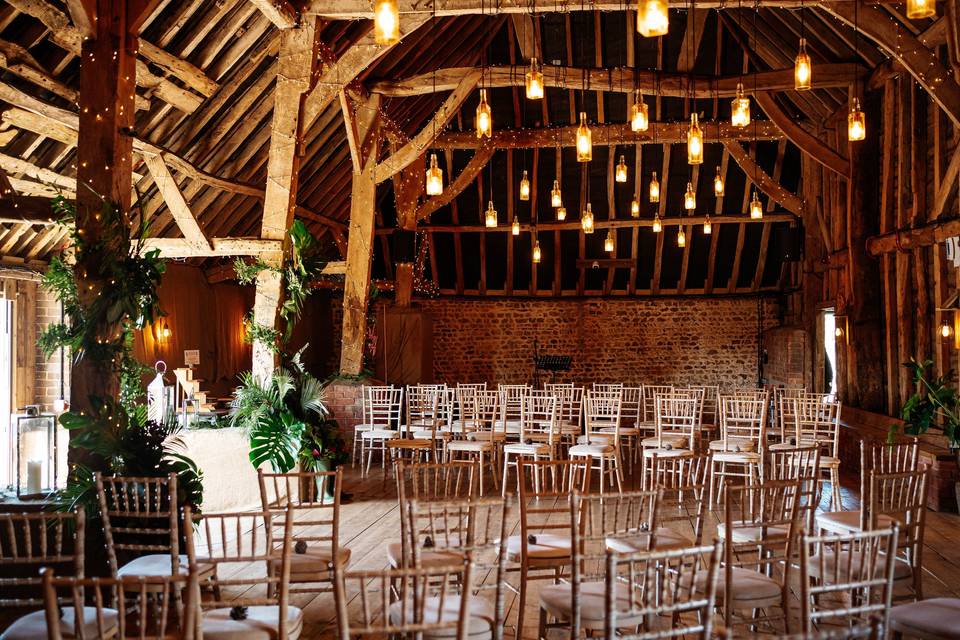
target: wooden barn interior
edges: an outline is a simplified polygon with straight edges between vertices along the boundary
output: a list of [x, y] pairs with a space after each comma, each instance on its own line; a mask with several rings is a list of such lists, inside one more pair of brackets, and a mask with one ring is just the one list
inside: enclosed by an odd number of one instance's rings
[[356, 638], [398, 636], [476, 638], [625, 637], [956, 638], [960, 624], [960, 387], [960, 0], [0, 0], [0, 633], [6, 638]]

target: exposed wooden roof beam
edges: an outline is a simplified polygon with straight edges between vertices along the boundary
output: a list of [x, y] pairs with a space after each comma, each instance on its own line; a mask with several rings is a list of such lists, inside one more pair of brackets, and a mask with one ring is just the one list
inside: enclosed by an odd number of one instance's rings
[[254, 255], [260, 255], [265, 252], [282, 251], [282, 240], [268, 240], [257, 238], [211, 238], [209, 248], [201, 247], [184, 238], [146, 238], [142, 244], [141, 253], [158, 248], [161, 257], [170, 258], [187, 258]]
[[799, 123], [795, 122], [780, 108], [772, 94], [761, 90], [754, 95], [758, 105], [763, 111], [783, 132], [786, 137], [802, 151], [822, 165], [843, 176], [850, 176], [850, 163], [848, 159], [825, 144], [817, 137], [805, 130]]
[[[697, 98], [731, 97], [735, 95], [737, 84], [743, 81], [742, 75], [715, 76], [621, 68], [607, 69], [543, 65], [544, 84], [548, 87], [571, 89], [585, 89], [632, 94], [636, 86], [642, 94], [676, 97], [687, 97], [695, 92]], [[386, 97], [408, 97], [453, 90], [474, 67], [455, 67], [436, 70], [436, 74], [431, 72], [395, 80], [380, 80], [367, 85], [371, 92], [381, 93]], [[817, 65], [813, 88], [846, 88], [857, 73], [867, 74], [866, 68], [854, 63], [826, 63]], [[518, 65], [489, 66], [483, 70], [484, 87], [517, 87], [524, 86], [526, 67]], [[764, 91], [792, 91], [794, 87], [794, 71], [792, 67], [756, 73], [757, 86]], [[754, 89], [751, 75], [751, 81], [746, 83], [744, 88], [749, 94]]]
[[798, 217], [802, 215], [803, 203], [799, 197], [783, 188], [780, 184], [765, 172], [738, 142], [725, 142], [724, 146], [746, 175], [749, 181], [753, 182], [760, 191]]
[[299, 16], [297, 9], [291, 3], [286, 0], [248, 0], [277, 27], [281, 29], [289, 29], [294, 27], [298, 24]]
[[161, 155], [145, 155], [144, 160], [150, 173], [170, 212], [183, 235], [184, 239], [202, 249], [212, 250], [212, 246], [201, 229], [194, 214], [191, 210], [174, 178], [166, 165]]
[[[473, 182], [476, 177], [487, 165], [492, 157], [495, 150], [493, 146], [481, 146], [454, 181], [445, 187], [441, 195], [428, 198], [416, 211], [416, 220], [424, 219], [436, 211], [454, 201], [457, 196]], [[452, 165], [448, 163], [448, 167]]]

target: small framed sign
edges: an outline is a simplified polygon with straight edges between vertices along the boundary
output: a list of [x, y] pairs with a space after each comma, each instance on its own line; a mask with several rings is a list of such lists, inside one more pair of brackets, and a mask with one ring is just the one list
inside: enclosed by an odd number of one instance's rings
[[199, 365], [200, 357], [199, 350], [184, 350], [184, 365], [189, 366]]

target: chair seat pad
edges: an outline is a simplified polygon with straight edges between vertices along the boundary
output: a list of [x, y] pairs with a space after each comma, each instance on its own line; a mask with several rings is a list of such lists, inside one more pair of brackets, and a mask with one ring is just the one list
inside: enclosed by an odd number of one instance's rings
[[361, 423], [354, 426], [354, 432], [356, 433], [373, 430], [379, 425]]
[[890, 611], [890, 628], [894, 631], [910, 636], [921, 638], [960, 639], [960, 598], [933, 598], [930, 599], [892, 607]]
[[[325, 579], [324, 575], [333, 568], [331, 564], [332, 558], [331, 550], [328, 543], [323, 543], [319, 541], [309, 541], [306, 553], [300, 554], [294, 552], [290, 554], [291, 569], [290, 567], [291, 580], [298, 581], [316, 581]], [[351, 549], [340, 547], [337, 554], [337, 564], [341, 567], [345, 567], [349, 564]], [[279, 568], [283, 559], [278, 557], [271, 560], [272, 565]]]
[[744, 464], [755, 463], [759, 464], [762, 458], [760, 452], [744, 451], [739, 452], [725, 451], [714, 451], [712, 458], [713, 462], [718, 463], [724, 463]]
[[566, 434], [579, 434], [581, 431], [581, 427], [579, 423], [564, 421], [559, 424], [559, 428], [561, 433]]
[[[452, 623], [458, 620], [460, 616], [461, 599], [459, 594], [449, 594], [442, 600], [437, 596], [428, 597], [423, 604], [424, 610], [422, 622], [427, 624]], [[469, 602], [469, 612], [468, 635], [490, 636], [496, 624], [496, 615], [494, 606], [487, 598], [475, 596]], [[415, 622], [413, 603], [408, 602], [405, 612], [401, 600], [391, 604], [389, 608], [390, 622], [395, 625]], [[456, 637], [457, 631], [456, 626], [424, 632], [424, 637]]]
[[[148, 554], [134, 559], [120, 567], [117, 573], [118, 577], [165, 576], [171, 576], [171, 554]], [[189, 576], [189, 561], [186, 555], [181, 554], [179, 557], [178, 572], [180, 576]]]
[[593, 444], [578, 444], [571, 447], [568, 452], [569, 456], [578, 456], [601, 457], [612, 456], [615, 452], [615, 448], [612, 444], [595, 443]]
[[438, 428], [439, 429], [435, 432], [431, 430], [414, 430], [412, 433], [412, 437], [417, 440], [431, 440], [443, 438], [444, 434], [443, 430]]
[[558, 559], [569, 558], [571, 554], [571, 542], [570, 537], [551, 533], [538, 533], [534, 535], [537, 542], [524, 541], [520, 535], [510, 536], [507, 541], [507, 552], [509, 558], [520, 558], [522, 546], [526, 542], [528, 557], [535, 559]]
[[361, 438], [368, 440], [382, 440], [399, 438], [400, 436], [399, 432], [395, 430], [387, 429], [375, 428], [361, 432]]
[[[231, 608], [219, 608], [204, 612], [202, 620], [202, 633], [205, 640], [284, 640], [278, 637], [279, 606], [272, 605], [268, 606], [252, 606], [247, 608], [247, 618], [242, 620], [235, 620], [230, 617]], [[286, 629], [287, 633], [286, 638], [290, 640], [296, 640], [301, 634], [303, 623], [303, 612], [297, 607], [290, 605], [287, 611]]]
[[[579, 594], [579, 600], [581, 620], [585, 626], [596, 628], [605, 624], [605, 582], [581, 582]], [[572, 611], [572, 584], [567, 583], [545, 585], [540, 591], [540, 606], [551, 615], [560, 620], [570, 620]], [[629, 592], [625, 584], [616, 584], [616, 603], [618, 612], [626, 612], [630, 610]], [[618, 616], [617, 623], [626, 626], [634, 626], [637, 622]]]
[[[839, 573], [836, 567], [836, 554], [828, 551], [823, 561], [823, 568], [826, 575], [821, 577], [821, 562], [819, 553], [809, 556], [808, 563], [808, 571], [811, 576], [820, 579], [836, 579], [837, 573], [840, 581], [846, 581], [863, 577], [860, 565], [860, 560], [848, 561], [848, 551], [841, 552]], [[894, 565], [894, 580], [898, 581], [912, 578], [912, 569], [908, 562], [902, 558], [896, 557]], [[876, 558], [875, 577], [886, 569], [886, 554], [878, 554]], [[848, 576], [848, 567], [853, 576]]]
[[[18, 619], [0, 635], [1, 640], [36, 640], [48, 637], [45, 612], [41, 610], [24, 615]], [[89, 638], [103, 637], [108, 638], [115, 636], [119, 629], [118, 624], [119, 614], [115, 609], [103, 609], [104, 625], [104, 632], [101, 636], [97, 618], [97, 611], [95, 607], [83, 607], [83, 625], [84, 637]], [[65, 638], [75, 638], [75, 609], [71, 606], [64, 606], [60, 625], [61, 635]]]
[[589, 435], [584, 435], [578, 436], [576, 441], [578, 445], [583, 444], [601, 444], [608, 445], [613, 443], [614, 437], [613, 433], [594, 432]]
[[666, 449], [662, 448], [658, 449], [652, 448], [647, 448], [643, 450], [643, 456], [646, 458], [651, 458], [655, 455], [660, 458], [693, 457], [693, 451], [682, 448], [674, 448]]
[[[606, 549], [620, 553], [630, 553], [646, 551], [649, 544], [649, 533], [640, 533], [635, 535], [623, 536], [611, 536], [606, 539]], [[669, 527], [656, 528], [654, 540], [654, 548], [659, 551], [669, 550], [693, 546], [693, 542], [688, 537]]]
[[[770, 525], [765, 528], [760, 526], [744, 526], [743, 521], [735, 521], [731, 534], [733, 542], [737, 544], [756, 542], [764, 539], [773, 538], [782, 538], [786, 536], [789, 528], [788, 525]], [[726, 539], [726, 523], [717, 523], [717, 538]]]
[[[861, 530], [860, 522], [861, 514], [860, 510], [829, 512], [817, 514], [815, 518], [816, 523], [819, 528], [833, 533], [844, 533], [857, 532]], [[888, 528], [893, 525], [896, 519], [884, 514], [878, 514], [877, 517], [878, 528], [883, 529]]]
[[432, 439], [423, 439], [405, 438], [396, 438], [388, 441], [387, 446], [391, 448], [403, 448], [407, 449], [416, 448], [430, 448], [434, 445]]
[[732, 437], [724, 441], [723, 439], [711, 441], [709, 447], [711, 451], [742, 452], [752, 452], [756, 450], [756, 443], [752, 440], [748, 438], [740, 438]]
[[655, 436], [642, 439], [642, 447], [647, 448], [676, 449], [682, 449], [686, 447], [688, 442], [688, 437], [684, 435], [677, 435], [665, 434], [659, 439]]
[[[731, 604], [734, 609], [739, 610], [765, 607], [780, 602], [782, 591], [781, 585], [774, 579], [756, 571], [740, 567], [732, 567], [732, 585]], [[725, 601], [725, 577], [722, 568], [718, 577], [717, 588], [717, 602]], [[695, 581], [695, 585], [698, 591], [704, 592], [707, 582], [707, 571], [698, 572]]]
[[525, 443], [513, 443], [507, 444], [502, 448], [505, 454], [525, 455], [536, 454], [549, 454], [550, 450], [549, 444], [533, 442], [529, 444]]
[[[463, 562], [463, 555], [453, 551], [435, 551], [421, 550], [420, 555], [420, 562], [421, 566], [441, 566]], [[387, 550], [388, 561], [391, 567], [396, 568], [401, 566], [402, 562], [402, 543], [396, 542], [388, 545]]]
[[492, 442], [496, 443], [506, 441], [506, 433], [501, 431], [499, 432], [495, 431], [483, 430], [481, 431], [475, 431], [467, 433], [467, 439], [471, 440]]
[[455, 451], [482, 452], [492, 451], [494, 446], [493, 442], [489, 440], [460, 440], [446, 443], [446, 449], [449, 451]]
[[[638, 428], [631, 426], [625, 426], [621, 424], [619, 428], [619, 435], [622, 437], [634, 437], [638, 436], [640, 431]], [[607, 427], [599, 429], [599, 433], [608, 433], [613, 434], [616, 430], [611, 427]]]

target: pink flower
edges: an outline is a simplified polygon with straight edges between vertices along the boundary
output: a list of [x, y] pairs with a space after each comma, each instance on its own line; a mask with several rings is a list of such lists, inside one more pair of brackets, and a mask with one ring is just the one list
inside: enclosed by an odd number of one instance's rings
[[314, 448], [312, 451], [312, 455], [314, 459], [318, 459], [321, 455], [320, 451], [318, 449]]

